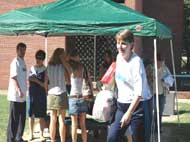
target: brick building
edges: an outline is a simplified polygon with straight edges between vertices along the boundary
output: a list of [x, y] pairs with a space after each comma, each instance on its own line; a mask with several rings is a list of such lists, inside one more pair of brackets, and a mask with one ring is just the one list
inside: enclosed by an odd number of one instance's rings
[[[114, 0], [117, 2], [123, 2], [128, 6], [143, 13], [148, 16], [155, 18], [167, 25], [171, 28], [174, 34], [174, 38], [173, 42], [174, 48], [176, 68], [178, 73], [180, 70], [180, 62], [181, 48], [183, 44], [182, 40], [183, 22], [183, 1], [181, 0], [150, 0], [142, 1], [144, 0]], [[0, 36], [0, 50], [1, 48], [0, 57], [0, 89], [7, 89], [8, 84], [9, 72], [9, 65], [14, 56], [15, 58], [16, 51], [15, 47], [18, 42], [25, 42], [28, 46], [25, 58], [26, 62], [28, 68], [35, 63], [34, 56], [36, 50], [40, 49], [44, 49], [44, 37], [38, 36], [33, 36], [29, 35], [27, 36], [19, 36], [15, 37], [15, 36], [10, 37], [6, 36]], [[39, 4], [46, 3], [53, 1], [54, 0], [21, 0], [23, 1], [17, 0], [0, 0], [0, 13], [2, 13], [12, 9], [31, 6]], [[138, 37], [134, 40], [136, 40], [136, 52], [143, 57], [147, 57], [152, 58], [153, 56], [153, 42], [152, 38], [144, 38]], [[57, 47], [64, 47], [67, 45], [68, 49], [74, 45], [69, 42], [69, 38], [61, 37], [48, 37], [48, 56], [50, 56], [53, 50]], [[171, 57], [169, 44], [169, 40], [159, 40], [158, 47], [164, 55], [166, 60], [167, 65], [171, 68]]]
[[[45, 49], [45, 38], [41, 36], [33, 36], [29, 35], [27, 36], [0, 36], [0, 50], [1, 48], [0, 57], [0, 89], [7, 89], [8, 85], [9, 75], [9, 69], [10, 63], [15, 56], [16, 54], [16, 44], [19, 42], [23, 42], [27, 44], [27, 49], [25, 57], [25, 59], [27, 66], [27, 70], [29, 70], [30, 66], [34, 64], [35, 64], [35, 60], [34, 55], [35, 57], [35, 52], [39, 49]], [[2, 13], [13, 9], [25, 7], [46, 3], [53, 1], [53, 0], [5, 0], [1, 0], [0, 3], [0, 13]], [[48, 56], [50, 56], [53, 50], [58, 47], [65, 47], [65, 37], [48, 37]]]

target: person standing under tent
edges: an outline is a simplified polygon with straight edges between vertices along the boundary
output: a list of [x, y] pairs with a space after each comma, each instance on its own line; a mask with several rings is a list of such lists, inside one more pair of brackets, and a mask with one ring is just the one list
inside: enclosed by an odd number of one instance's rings
[[[157, 60], [158, 76], [158, 93], [159, 107], [159, 111], [160, 127], [159, 125], [160, 129], [160, 133], [162, 130], [162, 117], [164, 109], [164, 108], [166, 101], [166, 93], [165, 95], [167, 88], [168, 90], [167, 86], [164, 81], [164, 78], [171, 74], [167, 66], [165, 65], [164, 60], [160, 53], [158, 53], [157, 56]], [[156, 98], [156, 90], [155, 75], [154, 76], [153, 92], [154, 94], [153, 98], [154, 110], [155, 110], [154, 113], [154, 121], [155, 131], [157, 132], [158, 129], [157, 124], [157, 115]]]
[[[86, 113], [88, 112], [88, 108], [86, 100], [87, 98], [88, 100], [88, 96], [84, 96], [82, 90], [84, 83], [83, 85], [83, 80], [90, 77], [86, 69], [82, 63], [80, 62], [80, 58], [76, 49], [72, 49], [74, 50], [70, 53], [70, 58], [69, 63], [71, 70], [70, 78], [71, 82], [71, 90], [69, 98], [69, 114], [71, 115], [71, 119], [72, 123], [71, 128], [72, 142], [77, 142], [77, 137], [78, 119], [79, 119], [80, 126], [82, 133], [82, 142], [87, 142], [86, 122]], [[89, 84], [90, 83], [89, 81], [91, 80], [88, 80]], [[88, 76], [88, 77], [84, 77], [87, 76]], [[92, 88], [92, 85], [91, 86]]]
[[49, 81], [48, 88], [47, 108], [50, 112], [50, 126], [49, 126], [51, 142], [55, 142], [56, 128], [57, 116], [59, 116], [59, 130], [61, 141], [61, 142], [65, 142], [65, 126], [64, 122], [65, 118], [66, 110], [68, 107], [68, 101], [66, 88], [65, 77], [65, 71], [68, 66], [65, 60], [67, 58], [66, 55], [66, 54], [63, 48], [56, 48], [48, 63], [48, 67], [47, 68]]
[[131, 125], [132, 131], [133, 132], [132, 136], [133, 142], [143, 142], [144, 140], [144, 113], [143, 102], [150, 94], [150, 92], [149, 87], [147, 82], [145, 69], [142, 61], [140, 57], [136, 55], [133, 51], [134, 45], [134, 37], [133, 33], [129, 30], [122, 30], [116, 34], [117, 47], [118, 53], [116, 61], [116, 67], [115, 78], [118, 89], [117, 108], [115, 116], [115, 120], [113, 122], [110, 126], [108, 133], [107, 140], [107, 142], [118, 142], [122, 141], [122, 139], [128, 126]]
[[47, 93], [48, 81], [47, 70], [43, 63], [45, 59], [45, 52], [42, 50], [38, 50], [35, 55], [36, 63], [35, 65], [30, 68], [29, 75], [29, 101], [30, 103], [28, 112], [29, 114], [29, 127], [30, 131], [29, 140], [32, 140], [33, 138], [33, 134], [34, 120], [35, 118], [39, 118], [40, 128], [40, 137], [41, 141], [44, 141], [45, 139], [43, 135], [43, 131], [45, 127], [45, 122], [44, 118], [46, 117], [47, 105]]
[[100, 67], [100, 72], [99, 70], [100, 74], [100, 78], [102, 78], [102, 77], [105, 73], [112, 63], [113, 62], [113, 58], [111, 50], [105, 50], [103, 58], [103, 62], [101, 66]]
[[8, 124], [7, 131], [7, 142], [24, 142], [23, 138], [22, 140], [23, 132], [25, 127], [26, 111], [26, 100], [27, 84], [27, 80], [26, 65], [24, 59], [24, 58], [26, 51], [26, 47], [27, 47], [25, 43], [18, 43], [16, 47], [17, 58], [16, 56], [11, 63], [10, 68], [10, 74], [8, 92], [7, 100], [10, 101], [10, 107]]
[[153, 89], [153, 80], [154, 70], [154, 66], [150, 60], [148, 59], [147, 58], [144, 62], [147, 78], [148, 84], [150, 88], [150, 91], [151, 95], [145, 100], [143, 104], [144, 104], [144, 108], [145, 120], [144, 128], [146, 129], [144, 129], [145, 135], [145, 142], [150, 142], [151, 140], [152, 133], [153, 127], [153, 118], [152, 120], [153, 114], [153, 99], [152, 95]]

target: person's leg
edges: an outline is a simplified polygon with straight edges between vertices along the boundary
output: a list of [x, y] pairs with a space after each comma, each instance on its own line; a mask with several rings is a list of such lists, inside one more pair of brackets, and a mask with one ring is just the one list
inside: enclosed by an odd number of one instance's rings
[[113, 122], [110, 126], [108, 130], [107, 142], [120, 142], [123, 137], [126, 130], [128, 126], [127, 126], [123, 128], [120, 127], [121, 123], [120, 122], [121, 119], [124, 114], [124, 112], [119, 110], [118, 108], [115, 115], [115, 118]]
[[45, 139], [43, 133], [45, 126], [45, 122], [44, 118], [39, 118], [40, 130], [40, 137], [41, 141], [44, 141]]
[[125, 136], [127, 136], [127, 142], [132, 142], [132, 133], [133, 135], [132, 130], [130, 124], [129, 126], [125, 132]]
[[50, 113], [50, 123], [49, 127], [50, 133], [50, 137], [52, 142], [55, 142], [56, 126], [57, 118], [57, 110], [51, 110]]
[[19, 105], [18, 110], [19, 117], [18, 128], [16, 138], [18, 142], [22, 141], [23, 139], [22, 138], [25, 126], [26, 114], [26, 102], [22, 102], [24, 103], [18, 103], [18, 107]]
[[127, 138], [127, 142], [133, 142], [132, 139], [132, 135], [128, 135]]
[[144, 142], [144, 111], [143, 104], [141, 101], [140, 103], [137, 107], [133, 113], [131, 120], [131, 126], [133, 134], [132, 139], [133, 137], [133, 142]]
[[145, 125], [144, 123], [144, 128], [145, 136], [144, 134], [145, 138], [145, 142], [150, 142], [151, 132], [152, 117], [152, 99], [148, 99], [150, 100], [143, 101], [144, 110], [144, 114], [145, 118], [144, 116], [144, 121]]
[[33, 138], [33, 133], [34, 121], [34, 117], [29, 117], [29, 132], [30, 130], [29, 136], [29, 140], [32, 140]]
[[164, 109], [166, 98], [164, 94], [160, 95], [159, 96], [159, 108], [160, 114], [159, 112], [160, 124], [160, 132], [162, 128], [162, 117]]
[[61, 142], [65, 142], [65, 134], [66, 136], [65, 127], [64, 121], [65, 119], [65, 111], [66, 113], [65, 109], [61, 109], [60, 111], [59, 109], [59, 131], [61, 139]]
[[82, 142], [87, 142], [87, 138], [86, 125], [86, 113], [80, 113], [79, 116], [80, 122], [80, 126], [82, 133]]
[[158, 132], [156, 131], [158, 130], [157, 123], [157, 110], [156, 99], [156, 95], [154, 95], [153, 98], [153, 108], [154, 106], [153, 111], [153, 115], [154, 119], [153, 117], [154, 121], [154, 131]]
[[9, 118], [7, 130], [7, 142], [15, 142], [16, 135], [18, 127], [19, 116], [18, 115], [17, 110], [17, 106], [15, 102], [10, 102]]
[[76, 114], [72, 114], [71, 117], [72, 124], [71, 125], [71, 130], [72, 142], [77, 142], [77, 135], [78, 121], [78, 115]]

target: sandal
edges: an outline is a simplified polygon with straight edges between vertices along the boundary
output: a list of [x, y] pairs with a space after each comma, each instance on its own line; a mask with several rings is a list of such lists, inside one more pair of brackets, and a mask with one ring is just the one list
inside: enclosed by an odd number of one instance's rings
[[45, 137], [41, 136], [40, 139], [41, 142], [45, 142], [46, 141]]
[[30, 135], [28, 141], [32, 141], [34, 139], [33, 135]]

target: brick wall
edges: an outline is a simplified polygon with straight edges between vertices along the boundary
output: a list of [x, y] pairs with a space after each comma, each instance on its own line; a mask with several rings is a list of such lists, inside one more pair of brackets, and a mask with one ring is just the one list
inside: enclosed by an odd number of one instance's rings
[[[141, 13], [142, 13], [143, 6], [142, 1], [143, 0], [125, 0], [125, 5]], [[142, 37], [135, 37], [135, 39], [134, 37], [135, 43], [134, 48], [135, 46], [134, 50], [138, 55], [142, 57], [143, 55], [142, 56], [143, 51], [142, 53], [143, 48], [142, 45], [143, 47], [142, 41]]]
[[[155, 0], [147, 0], [143, 2], [143, 13], [148, 16], [154, 18], [170, 27], [173, 33], [173, 44], [174, 48], [175, 64], [177, 73], [181, 72], [180, 71], [180, 65], [181, 49], [183, 45], [183, 38], [182, 40], [183, 34], [183, 0], [159, 0], [161, 1]], [[171, 54], [169, 42], [168, 40], [159, 40], [158, 43], [158, 51], [162, 53], [164, 55], [166, 63], [172, 71], [172, 67]], [[143, 41], [143, 53], [148, 57], [152, 58], [153, 56], [153, 38], [144, 38]]]
[[25, 7], [28, 7], [40, 4], [43, 4], [54, 1], [55, 0], [1, 0], [0, 3], [0, 13], [6, 12], [13, 9]]
[[[23, 42], [27, 44], [27, 49], [25, 59], [27, 66], [28, 71], [30, 67], [30, 66], [34, 64], [35, 64], [35, 60], [34, 56], [36, 51], [39, 49], [45, 49], [45, 38], [41, 36], [33, 36], [29, 35], [27, 36], [0, 36], [0, 84], [0, 89], [7, 89], [8, 85], [9, 73], [9, 69], [10, 63], [15, 56], [16, 54], [16, 46], [18, 42]], [[35, 5], [43, 3], [45, 3], [53, 1], [54, 0], [1, 0], [0, 3], [0, 13], [2, 13], [12, 9]], [[48, 37], [48, 56], [50, 56], [55, 48], [60, 47], [65, 47], [65, 37]]]

